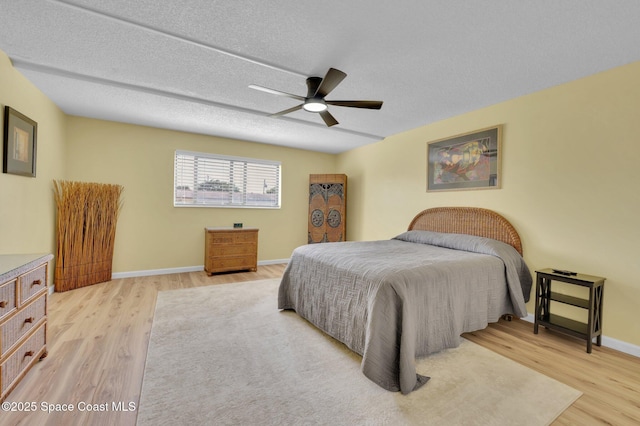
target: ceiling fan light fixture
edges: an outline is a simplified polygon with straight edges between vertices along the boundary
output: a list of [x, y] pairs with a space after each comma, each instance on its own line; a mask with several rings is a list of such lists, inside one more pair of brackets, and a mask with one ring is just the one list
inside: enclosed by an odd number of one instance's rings
[[303, 106], [303, 109], [309, 112], [321, 112], [327, 110], [327, 106], [323, 101], [319, 100], [310, 100], [306, 102], [305, 102]]

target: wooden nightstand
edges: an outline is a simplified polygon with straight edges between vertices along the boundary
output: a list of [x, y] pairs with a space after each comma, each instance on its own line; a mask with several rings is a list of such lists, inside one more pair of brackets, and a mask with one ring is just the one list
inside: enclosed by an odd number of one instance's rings
[[[604, 284], [605, 278], [577, 273], [573, 275], [568, 275], [556, 272], [552, 269], [544, 269], [536, 272], [536, 290], [534, 331], [537, 335], [539, 326], [565, 333], [583, 339], [587, 341], [587, 353], [592, 353], [593, 338], [597, 339], [597, 346], [601, 346], [602, 330], [602, 315]], [[588, 315], [586, 323], [580, 322], [551, 313], [551, 301], [557, 302], [581, 308], [587, 309]], [[587, 287], [589, 291], [588, 300], [551, 291], [551, 285], [552, 281]]]
[[213, 275], [214, 273], [246, 270], [257, 271], [258, 228], [205, 228], [205, 264], [204, 268], [208, 275]]

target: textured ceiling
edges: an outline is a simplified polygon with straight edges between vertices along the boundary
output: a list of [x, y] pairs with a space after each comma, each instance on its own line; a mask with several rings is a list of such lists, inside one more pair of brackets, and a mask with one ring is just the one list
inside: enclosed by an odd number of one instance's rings
[[[636, 0], [532, 0], [528, 1], [338, 0], [313, 1], [299, 0], [179, 0], [168, 2], [147, 0], [0, 0], [0, 49], [10, 57], [14, 66], [68, 114], [335, 153], [378, 141], [384, 137], [625, 64], [640, 60], [640, 2]], [[341, 124], [327, 128], [319, 116], [302, 110], [276, 119], [268, 115], [296, 105], [296, 100], [249, 89], [250, 83], [304, 96], [307, 76], [323, 76], [331, 66], [349, 75], [326, 99], [384, 100], [381, 111], [330, 106], [330, 111]]]

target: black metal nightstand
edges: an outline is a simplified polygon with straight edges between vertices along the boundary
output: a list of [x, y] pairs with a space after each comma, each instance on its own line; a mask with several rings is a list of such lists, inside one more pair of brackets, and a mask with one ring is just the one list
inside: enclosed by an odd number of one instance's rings
[[[536, 272], [536, 288], [535, 311], [534, 333], [538, 334], [538, 327], [541, 326], [587, 340], [587, 353], [592, 353], [593, 338], [597, 338], [596, 346], [601, 346], [602, 330], [602, 314], [604, 283], [606, 278], [576, 273], [566, 274], [553, 269], [543, 269]], [[551, 301], [562, 303], [588, 310], [588, 320], [584, 323], [550, 313]], [[553, 292], [551, 288], [551, 281], [556, 281], [585, 287], [589, 288], [589, 297], [586, 299]]]

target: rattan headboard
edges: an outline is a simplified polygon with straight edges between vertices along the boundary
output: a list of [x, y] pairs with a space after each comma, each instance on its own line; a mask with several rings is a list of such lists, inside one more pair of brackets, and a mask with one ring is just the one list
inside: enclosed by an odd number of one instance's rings
[[439, 207], [425, 210], [416, 215], [410, 224], [407, 230], [427, 230], [437, 232], [455, 233], [472, 235], [491, 238], [512, 245], [522, 256], [522, 249], [521, 240], [518, 233], [509, 221], [499, 214], [491, 210], [471, 207]]

